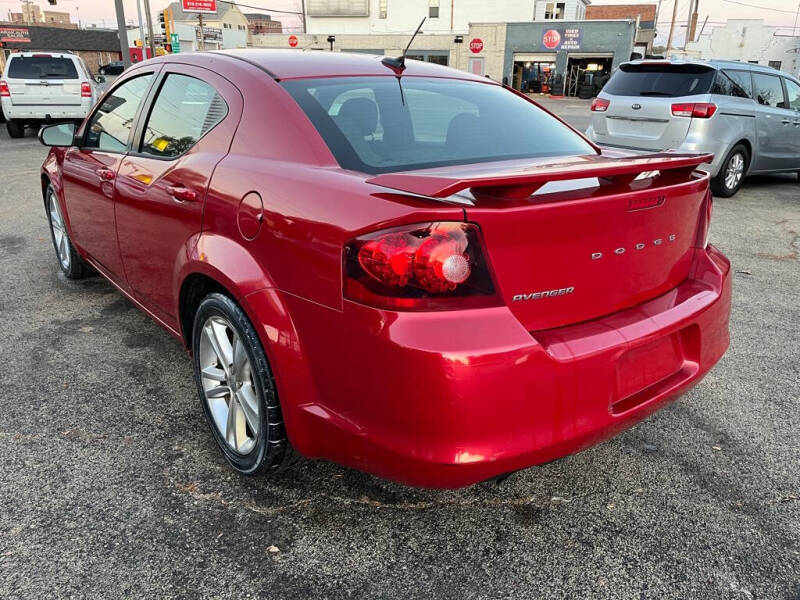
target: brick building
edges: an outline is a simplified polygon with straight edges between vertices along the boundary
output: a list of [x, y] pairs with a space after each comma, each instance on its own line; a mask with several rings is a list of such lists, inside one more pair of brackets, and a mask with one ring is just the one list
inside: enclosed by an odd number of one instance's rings
[[644, 56], [652, 53], [652, 48], [656, 33], [657, 4], [593, 5], [587, 7], [585, 19], [590, 20], [612, 20], [629, 19], [639, 22], [634, 43], [634, 51]]
[[[0, 42], [0, 71], [4, 67], [7, 56], [12, 52], [23, 51], [54, 51], [71, 52], [83, 58], [92, 74], [97, 73], [100, 65], [121, 59], [119, 38], [116, 31], [96, 29], [74, 29], [68, 28], [0, 23], [0, 39], [8, 40]], [[3, 30], [13, 30], [13, 35], [3, 36]]]
[[282, 22], [273, 20], [270, 15], [255, 13], [245, 13], [248, 23], [248, 33], [251, 34], [278, 33], [282, 33]]

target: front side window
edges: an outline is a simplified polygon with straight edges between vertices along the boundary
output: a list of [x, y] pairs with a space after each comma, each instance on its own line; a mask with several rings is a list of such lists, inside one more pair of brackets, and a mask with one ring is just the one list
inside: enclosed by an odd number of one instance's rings
[[788, 107], [796, 111], [800, 111], [800, 85], [792, 80], [786, 79], [785, 80], [788, 97]]
[[342, 167], [369, 173], [381, 173], [448, 165], [475, 163], [533, 157], [596, 154], [593, 147], [572, 130], [526, 100], [494, 84], [405, 76], [400, 79], [389, 76], [284, 81], [283, 85], [309, 117]]
[[783, 89], [780, 77], [758, 73], [753, 73], [753, 79], [756, 99], [759, 104], [772, 107], [785, 108], [786, 106]]
[[97, 150], [113, 152], [126, 152], [128, 141], [138, 109], [152, 81], [153, 74], [146, 74], [126, 81], [107, 96], [92, 117], [87, 126], [83, 147]]
[[749, 72], [732, 70], [721, 70], [717, 72], [711, 93], [743, 98], [752, 98], [752, 84]]
[[210, 85], [196, 78], [179, 74], [171, 73], [165, 79], [153, 105], [145, 127], [141, 148], [142, 153], [165, 158], [173, 158], [181, 155], [187, 151], [203, 136], [224, 119], [227, 114], [227, 105], [217, 91]]

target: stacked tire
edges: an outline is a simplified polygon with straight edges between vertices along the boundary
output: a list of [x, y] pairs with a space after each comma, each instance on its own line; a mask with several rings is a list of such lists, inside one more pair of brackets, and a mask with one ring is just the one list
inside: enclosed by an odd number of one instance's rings
[[577, 94], [578, 98], [583, 99], [591, 99], [594, 95], [594, 85], [581, 84], [578, 89], [578, 93]]

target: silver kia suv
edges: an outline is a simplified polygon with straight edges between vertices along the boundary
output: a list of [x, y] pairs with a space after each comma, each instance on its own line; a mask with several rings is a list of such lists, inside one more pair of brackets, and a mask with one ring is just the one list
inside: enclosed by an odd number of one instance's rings
[[598, 145], [648, 152], [670, 149], [692, 152], [714, 152], [714, 161], [702, 167], [711, 172], [714, 195], [729, 197], [737, 192], [745, 176], [758, 173], [797, 172], [800, 181], [800, 80], [790, 75], [768, 67], [732, 61], [641, 60], [622, 64], [592, 103], [592, 123], [586, 133]]

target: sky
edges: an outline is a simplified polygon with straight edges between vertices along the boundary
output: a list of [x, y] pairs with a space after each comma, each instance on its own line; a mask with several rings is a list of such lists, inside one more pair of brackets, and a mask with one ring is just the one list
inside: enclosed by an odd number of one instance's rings
[[[708, 15], [706, 33], [715, 26], [723, 24], [726, 19], [764, 19], [765, 23], [786, 28], [780, 33], [791, 34], [800, 0], [699, 0], [699, 27]], [[57, 6], [52, 9], [71, 12], [74, 21], [80, 20], [83, 24], [94, 24], [98, 26], [116, 27], [114, 0], [57, 0]], [[675, 36], [679, 41], [683, 41], [690, 0], [661, 0], [659, 16], [659, 36], [656, 40], [657, 44], [665, 44], [674, 1], [678, 1], [678, 15]], [[300, 12], [301, 0], [242, 0], [245, 12], [260, 12], [249, 7], [268, 8]], [[272, 17], [283, 22], [285, 26], [297, 28], [301, 25], [299, 16], [275, 13]], [[132, 24], [137, 20], [136, 0], [124, 0], [126, 20]], [[0, 0], [0, 14], [6, 14], [9, 10], [20, 11], [20, 0]], [[152, 15], [155, 20], [155, 14], [169, 4], [169, 0], [150, 0]], [[594, 0], [593, 4], [619, 4], [636, 3], [638, 0]], [[43, 8], [50, 8], [46, 0], [35, 0]], [[800, 20], [798, 20], [796, 34], [800, 34]], [[404, 0], [389, 0], [389, 6], [394, 2], [400, 2]]]

